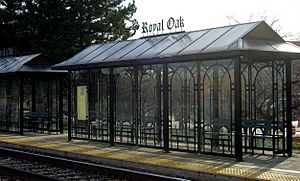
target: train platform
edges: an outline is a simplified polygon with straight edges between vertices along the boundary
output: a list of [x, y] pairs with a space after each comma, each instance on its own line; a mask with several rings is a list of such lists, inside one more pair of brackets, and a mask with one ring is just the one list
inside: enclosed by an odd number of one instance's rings
[[169, 153], [164, 153], [161, 149], [144, 148], [132, 146], [117, 145], [111, 146], [106, 143], [78, 140], [67, 141], [67, 134], [57, 135], [50, 135], [30, 134], [28, 133], [24, 135], [8, 134], [0, 133], [0, 146], [10, 148], [15, 148], [40, 153], [45, 153], [50, 155], [95, 162], [118, 167], [144, 171], [178, 177], [182, 177], [194, 180], [281, 180], [279, 181], [288, 180], [300, 180], [300, 150], [294, 150], [294, 157], [288, 157], [279, 156], [273, 157], [269, 155], [248, 155], [244, 156], [244, 161], [238, 162], [233, 158], [227, 158], [216, 156], [211, 156], [207, 155], [173, 151]]

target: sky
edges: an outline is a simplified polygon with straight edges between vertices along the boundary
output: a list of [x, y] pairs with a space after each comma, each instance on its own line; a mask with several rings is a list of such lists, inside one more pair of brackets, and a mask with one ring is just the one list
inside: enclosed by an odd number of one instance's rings
[[[142, 33], [142, 22], [147, 22], [149, 24], [161, 22], [162, 18], [166, 21], [171, 17], [177, 19], [181, 16], [184, 20], [184, 28], [181, 30], [188, 31], [198, 30], [230, 25], [231, 24], [236, 24], [232, 18], [230, 22], [228, 16], [234, 17], [238, 22], [243, 23], [256, 21], [260, 21], [262, 16], [267, 16], [267, 23], [271, 22], [275, 19], [279, 20], [275, 27], [280, 30], [279, 33], [282, 37], [289, 34], [294, 36], [284, 38], [287, 40], [292, 40], [300, 36], [300, 0], [225, 0], [159, 0], [135, 0], [137, 11], [134, 15], [134, 18], [138, 20], [140, 27], [136, 34], [133, 38], [138, 38], [144, 36]], [[166, 30], [164, 33], [168, 33]]]

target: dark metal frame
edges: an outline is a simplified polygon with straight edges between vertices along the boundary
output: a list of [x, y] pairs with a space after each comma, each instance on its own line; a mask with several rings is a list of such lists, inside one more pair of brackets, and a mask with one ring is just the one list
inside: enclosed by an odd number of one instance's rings
[[260, 151], [264, 154], [269, 151], [272, 155], [279, 154], [287, 154], [290, 156], [292, 152], [292, 147], [291, 112], [291, 70], [290, 61], [280, 60], [269, 61], [249, 59], [241, 61], [242, 65], [241, 75], [243, 76], [243, 93], [242, 110], [243, 148], [246, 153], [249, 149], [252, 154]]
[[[8, 94], [12, 94], [13, 90], [11, 89], [16, 89], [15, 93], [18, 97], [15, 102], [17, 106], [15, 112], [18, 114], [16, 118], [14, 118], [14, 124], [12, 124], [6, 113], [6, 118], [1, 117], [1, 122], [3, 122], [7, 125], [6, 128], [1, 127], [0, 131], [13, 132], [24, 134], [24, 132], [32, 131], [35, 132], [58, 132], [63, 133], [63, 107], [62, 105], [63, 101], [62, 88], [63, 90], [62, 79], [61, 74], [35, 73], [17, 73], [19, 74], [3, 76], [0, 81], [3, 82], [12, 81], [16, 81], [16, 84], [9, 83], [5, 88]], [[34, 80], [38, 80], [39, 79], [34, 77], [40, 77], [42, 82], [44, 82], [47, 84], [45, 88], [47, 92], [47, 97], [44, 101], [46, 113], [44, 114], [36, 112], [36, 88]], [[30, 93], [30, 110], [24, 110], [25, 96], [25, 90]], [[55, 92], [55, 99], [57, 99], [56, 103], [56, 115], [52, 115], [52, 97]], [[57, 80], [56, 90], [52, 90], [52, 82]], [[25, 87], [26, 81], [24, 80], [31, 80], [28, 82], [31, 89], [27, 90], [28, 87]], [[0, 103], [5, 105], [5, 101]], [[45, 122], [44, 127], [42, 122]], [[53, 125], [54, 121], [56, 125]]]
[[161, 76], [163, 67], [160, 65], [150, 65], [148, 66], [140, 66], [135, 68], [138, 69], [135, 74], [136, 80], [138, 82], [137, 86], [137, 90], [135, 94], [137, 96], [136, 100], [138, 100], [137, 104], [138, 110], [136, 111], [138, 119], [136, 124], [139, 125], [137, 130], [139, 138], [140, 137], [138, 145], [151, 147], [162, 148], [164, 143], [163, 140], [163, 134], [162, 129], [163, 131], [162, 110], [161, 100], [162, 94], [162, 78]]
[[[99, 141], [106, 141], [113, 145], [117, 143], [159, 148], [167, 152], [171, 150], [186, 151], [234, 157], [238, 160], [243, 160], [243, 154], [251, 150], [251, 154], [262, 150], [264, 154], [269, 152], [274, 155], [279, 153], [292, 155], [291, 142], [291, 93], [291, 68], [290, 61], [274, 60], [267, 60], [261, 61], [256, 58], [234, 58], [225, 59], [189, 62], [139, 65], [127, 67], [110, 67], [108, 79], [106, 100], [108, 104], [107, 116], [108, 124], [109, 140], [95, 139]], [[252, 125], [265, 126], [267, 121], [262, 123], [254, 117], [247, 117], [249, 110], [252, 116], [256, 114], [253, 100], [257, 91], [252, 79], [255, 66], [262, 66], [267, 63], [272, 69], [272, 73], [267, 75], [272, 79], [272, 96], [273, 116], [269, 135], [252, 132], [257, 129]], [[81, 71], [69, 71], [69, 139], [90, 139], [91, 130], [86, 132], [84, 136], [77, 136], [74, 132], [76, 121], [76, 98], [75, 93], [76, 85], [84, 85], [92, 88], [89, 70]], [[148, 85], [152, 92], [148, 94], [156, 103], [147, 114], [150, 121], [151, 115], [155, 113], [154, 122], [149, 122], [150, 127], [145, 127], [145, 113], [143, 105], [145, 95], [143, 81], [153, 81]], [[122, 98], [122, 105], [130, 111], [126, 113], [131, 115], [129, 120], [119, 114], [120, 108], [116, 106], [119, 96], [130, 95]], [[279, 68], [284, 79], [282, 83], [278, 84], [274, 70]], [[118, 82], [122, 77], [122, 72], [126, 74], [129, 83], [120, 87]], [[85, 79], [75, 83], [76, 78], [82, 71], [87, 72]], [[281, 137], [275, 129], [280, 121], [284, 122]], [[174, 111], [174, 106], [177, 102], [181, 112], [175, 116]], [[147, 71], [152, 73], [153, 78], [146, 79]], [[265, 144], [262, 146], [255, 146], [254, 141]], [[87, 131], [90, 125], [90, 121], [87, 117]], [[90, 100], [96, 96], [88, 94]], [[177, 127], [171, 125], [176, 124], [183, 124]], [[99, 68], [94, 70], [99, 73]], [[122, 125], [125, 121], [128, 125]], [[175, 97], [179, 100], [174, 102]], [[181, 74], [177, 75], [179, 69]], [[252, 127], [247, 126], [248, 122]], [[267, 126], [262, 129], [269, 129]]]
[[19, 85], [20, 81], [19, 80], [14, 78], [15, 77], [11, 77], [9, 78], [3, 78], [0, 80], [1, 82], [1, 110], [0, 131], [11, 132], [17, 133], [20, 132], [21, 126], [20, 127], [19, 112], [19, 90], [20, 92]]

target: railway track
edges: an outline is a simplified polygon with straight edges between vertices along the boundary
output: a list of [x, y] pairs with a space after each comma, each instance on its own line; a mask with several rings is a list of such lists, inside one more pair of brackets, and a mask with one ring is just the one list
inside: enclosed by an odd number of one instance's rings
[[110, 181], [129, 180], [140, 180], [144, 181], [151, 180], [160, 180], [173, 181], [186, 180], [183, 179], [138, 171], [101, 165], [99, 164], [68, 159], [62, 158], [27, 152], [23, 151], [0, 147], [0, 171], [4, 174], [10, 175], [17, 178], [21, 178], [21, 180], [63, 180], [88, 180], [99, 181], [106, 180]]

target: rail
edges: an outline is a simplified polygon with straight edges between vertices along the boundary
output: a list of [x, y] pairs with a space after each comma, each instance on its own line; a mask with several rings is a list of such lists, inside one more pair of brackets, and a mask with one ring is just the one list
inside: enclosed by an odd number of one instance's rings
[[[37, 160], [42, 161], [47, 163], [61, 166], [78, 170], [81, 170], [89, 172], [98, 173], [105, 173], [105, 175], [112, 175], [121, 178], [126, 178], [132, 180], [141, 180], [145, 181], [149, 180], [153, 181], [158, 180], [175, 181], [179, 181], [179, 180], [183, 181], [187, 179], [165, 176], [157, 174], [149, 173], [141, 171], [130, 170], [128, 169], [120, 168], [93, 163], [62, 158], [50, 156], [34, 153], [27, 152], [13, 149], [0, 147], [0, 153], [4, 153], [6, 155], [17, 156], [15, 157]], [[27, 173], [23, 173], [21, 174], [25, 174]], [[36, 175], [39, 176], [41, 175]], [[49, 180], [52, 178], [48, 179]]]

